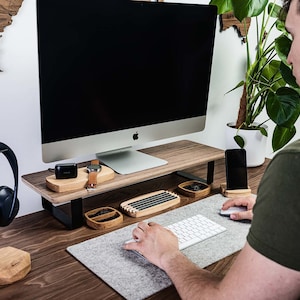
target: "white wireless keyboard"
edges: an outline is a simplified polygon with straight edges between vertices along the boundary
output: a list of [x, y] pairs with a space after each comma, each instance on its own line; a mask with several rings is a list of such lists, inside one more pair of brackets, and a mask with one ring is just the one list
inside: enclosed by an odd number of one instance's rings
[[226, 230], [226, 228], [207, 218], [200, 214], [187, 218], [165, 227], [170, 229], [173, 233], [177, 235], [179, 242], [179, 249], [182, 250], [188, 247], [207, 239], [216, 235]]
[[[182, 250], [214, 236], [226, 230], [226, 228], [207, 218], [200, 214], [198, 214], [193, 216], [174, 223], [170, 225], [166, 226], [166, 228], [170, 229], [178, 238], [179, 245], [179, 249]], [[130, 240], [126, 242], [134, 241], [135, 240]]]

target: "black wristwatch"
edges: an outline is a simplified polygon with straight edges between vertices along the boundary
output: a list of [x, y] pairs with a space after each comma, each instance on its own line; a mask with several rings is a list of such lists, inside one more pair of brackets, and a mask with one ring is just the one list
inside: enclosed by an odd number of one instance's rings
[[99, 160], [92, 160], [90, 165], [88, 166], [87, 167], [87, 172], [89, 173], [88, 178], [87, 188], [90, 189], [94, 189], [97, 185], [97, 178], [98, 174], [101, 170], [101, 166], [99, 162]]

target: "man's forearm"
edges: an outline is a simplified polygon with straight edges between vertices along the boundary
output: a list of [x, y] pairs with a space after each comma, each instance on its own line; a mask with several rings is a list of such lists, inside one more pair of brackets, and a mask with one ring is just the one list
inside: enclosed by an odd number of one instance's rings
[[165, 260], [162, 264], [165, 271], [168, 275], [172, 281], [176, 288], [181, 298], [191, 300], [195, 299], [199, 300], [201, 294], [201, 299], [218, 299], [219, 293], [218, 287], [221, 280], [221, 278], [212, 273], [207, 271], [200, 268], [185, 257], [181, 252], [174, 254], [174, 257], [169, 258]]

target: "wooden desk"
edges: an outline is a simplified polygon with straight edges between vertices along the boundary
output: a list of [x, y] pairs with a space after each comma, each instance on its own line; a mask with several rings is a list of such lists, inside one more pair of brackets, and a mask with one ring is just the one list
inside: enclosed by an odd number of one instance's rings
[[[7, 286], [0, 286], [0, 299], [21, 299], [25, 300], [40, 299], [121, 299], [123, 298], [70, 255], [65, 249], [69, 246], [136, 222], [141, 220], [124, 216], [124, 222], [115, 228], [98, 231], [85, 226], [72, 230], [66, 230], [65, 226], [52, 217], [47, 211], [41, 211], [14, 220], [9, 226], [0, 228], [0, 247], [11, 246], [31, 253], [32, 269], [24, 279]], [[121, 202], [140, 194], [160, 189], [176, 190], [177, 185], [187, 180], [173, 172], [163, 176], [106, 192], [84, 200], [84, 211], [88, 210], [98, 206], [104, 206], [108, 205], [117, 208]], [[225, 181], [225, 174], [224, 157], [215, 161], [214, 172], [214, 181], [212, 185], [212, 194], [218, 193], [220, 184]], [[255, 194], [259, 182], [268, 162], [267, 160], [263, 166], [248, 169], [249, 184]], [[225, 274], [237, 254], [233, 254], [206, 268], [218, 274]], [[150, 299], [179, 299], [176, 289], [172, 286], [148, 298]], [[203, 178], [207, 175], [207, 164], [188, 167], [185, 171]], [[185, 205], [192, 202], [192, 199], [182, 196], [181, 205]]]

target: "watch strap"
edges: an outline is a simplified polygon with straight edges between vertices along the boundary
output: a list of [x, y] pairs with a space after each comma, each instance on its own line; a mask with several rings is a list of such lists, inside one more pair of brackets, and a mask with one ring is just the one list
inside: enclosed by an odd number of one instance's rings
[[98, 159], [95, 159], [91, 161], [91, 164], [94, 165], [100, 165], [100, 163]]
[[[87, 187], [88, 189], [92, 189], [96, 188], [97, 184], [97, 180], [98, 172], [94, 171], [90, 171], [88, 174], [88, 182]], [[96, 159], [91, 161], [91, 165], [98, 165], [100, 164], [99, 160]]]
[[88, 175], [88, 188], [90, 188], [94, 189], [97, 185], [97, 178], [98, 172], [90, 172]]

